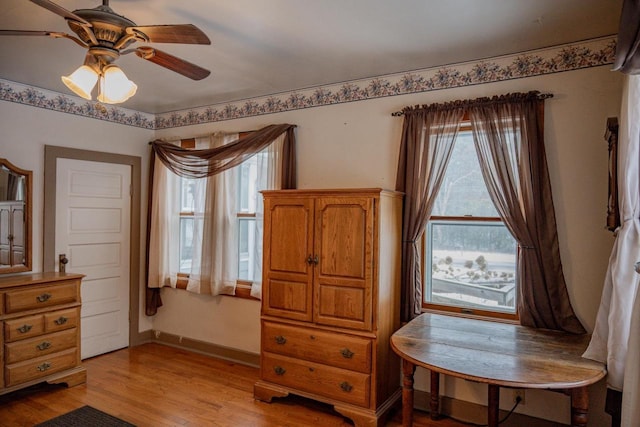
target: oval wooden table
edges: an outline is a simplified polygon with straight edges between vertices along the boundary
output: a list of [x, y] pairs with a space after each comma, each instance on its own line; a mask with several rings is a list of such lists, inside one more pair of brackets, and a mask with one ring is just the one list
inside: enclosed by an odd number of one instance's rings
[[391, 337], [391, 347], [402, 358], [403, 380], [403, 427], [412, 426], [413, 412], [413, 376], [417, 365], [431, 371], [431, 394], [430, 407], [432, 420], [439, 417], [439, 373], [488, 384], [488, 427], [498, 426], [499, 410], [499, 387], [542, 389], [566, 392], [571, 398], [571, 426], [586, 426], [588, 415], [588, 385], [595, 383], [607, 374], [603, 364], [581, 357], [589, 342], [590, 335], [574, 335], [556, 331], [532, 328], [511, 324], [429, 313], [424, 313], [401, 328]]

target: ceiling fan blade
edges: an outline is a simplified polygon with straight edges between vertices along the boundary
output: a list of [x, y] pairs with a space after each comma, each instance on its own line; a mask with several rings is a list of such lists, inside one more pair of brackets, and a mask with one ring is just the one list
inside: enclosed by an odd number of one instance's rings
[[41, 31], [19, 30], [0, 30], [0, 35], [17, 36], [51, 36], [55, 37], [55, 36], [64, 33], [59, 33], [48, 31]]
[[183, 75], [194, 80], [200, 80], [206, 77], [210, 74], [210, 71], [189, 62], [153, 48], [144, 46], [135, 49], [135, 53], [140, 57], [151, 62]]
[[76, 37], [70, 35], [62, 32], [44, 31], [20, 30], [0, 30], [0, 36], [48, 36], [54, 38], [66, 38], [71, 40], [82, 47], [87, 48], [87, 44], [82, 41]]
[[90, 27], [92, 25], [83, 18], [64, 8], [51, 1], [47, 0], [29, 0], [32, 2], [46, 9], [67, 19], [73, 20], [81, 23], [86, 25]]
[[182, 24], [178, 25], [161, 25], [141, 26], [129, 27], [125, 30], [129, 33], [141, 33], [146, 36], [147, 42], [156, 43], [170, 43], [193, 44], [204, 44], [209, 45], [211, 42], [207, 35], [194, 25], [190, 24]]

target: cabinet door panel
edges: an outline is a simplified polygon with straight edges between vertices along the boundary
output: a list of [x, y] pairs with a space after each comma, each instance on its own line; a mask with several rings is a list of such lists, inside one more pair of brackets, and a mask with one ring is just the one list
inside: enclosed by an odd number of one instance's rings
[[312, 255], [313, 245], [313, 200], [308, 198], [284, 198], [273, 199], [266, 197], [264, 211], [264, 233], [265, 237], [263, 251], [264, 255], [263, 274], [263, 314], [274, 315], [291, 319], [306, 321], [312, 321], [312, 297], [313, 263], [308, 263], [308, 258]]
[[316, 202], [315, 253], [319, 255], [319, 263], [315, 269], [316, 298], [315, 321], [320, 324], [357, 329], [368, 330], [372, 327], [372, 291], [374, 224], [373, 199], [365, 197], [321, 197]]
[[297, 199], [289, 200], [285, 199], [275, 201], [265, 200], [265, 234], [268, 238], [267, 244], [269, 248], [267, 270], [274, 272], [281, 272], [305, 274], [309, 272], [310, 266], [307, 262], [307, 257], [311, 255], [312, 241], [311, 226], [313, 219], [313, 201], [308, 199]]
[[321, 199], [317, 210], [318, 220], [317, 225], [316, 246], [319, 257], [318, 274], [325, 277], [347, 278], [364, 280], [368, 265], [368, 253], [371, 249], [366, 246], [371, 243], [371, 239], [367, 239], [367, 234], [371, 232], [367, 219], [368, 207], [367, 200], [344, 201], [340, 199]]

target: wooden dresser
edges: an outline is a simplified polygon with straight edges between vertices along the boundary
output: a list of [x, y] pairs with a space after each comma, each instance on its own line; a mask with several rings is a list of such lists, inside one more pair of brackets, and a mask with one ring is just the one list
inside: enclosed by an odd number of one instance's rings
[[83, 275], [59, 273], [38, 273], [31, 274], [0, 277], [0, 322], [2, 329], [0, 336], [0, 395], [44, 381], [51, 383], [66, 383], [71, 386], [86, 382], [86, 370], [81, 366], [80, 355], [80, 286]]
[[264, 192], [263, 294], [261, 324], [261, 379], [254, 386], [254, 397], [265, 402], [291, 393], [331, 404], [337, 412], [352, 419], [357, 427], [383, 425], [385, 413], [400, 399], [400, 361], [390, 348], [390, 337], [399, 326], [402, 194], [376, 189], [353, 190], [281, 190]]

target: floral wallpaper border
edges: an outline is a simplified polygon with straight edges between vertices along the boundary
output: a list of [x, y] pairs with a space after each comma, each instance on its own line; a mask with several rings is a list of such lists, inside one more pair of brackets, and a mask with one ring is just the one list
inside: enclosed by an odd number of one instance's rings
[[126, 125], [150, 129], [165, 129], [248, 117], [314, 107], [386, 97], [517, 79], [612, 64], [615, 56], [616, 40], [615, 35], [600, 38], [509, 55], [425, 69], [286, 92], [260, 97], [153, 115], [118, 107], [106, 106], [79, 98], [0, 79], [0, 100], [9, 101]]
[[115, 106], [101, 104], [93, 101], [89, 101], [79, 97], [33, 87], [6, 80], [0, 79], [0, 100], [18, 103], [40, 108], [92, 118], [125, 125], [155, 130], [155, 115]]

